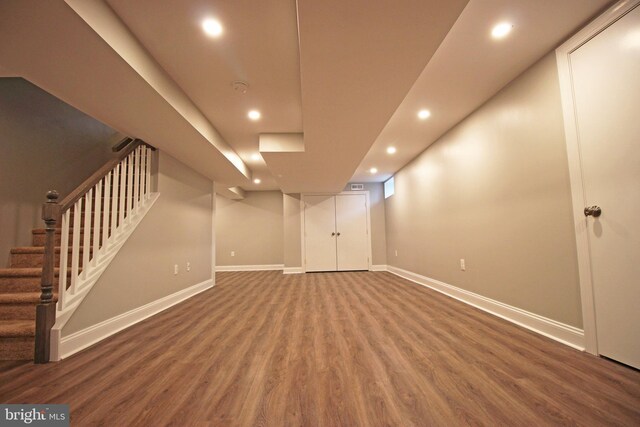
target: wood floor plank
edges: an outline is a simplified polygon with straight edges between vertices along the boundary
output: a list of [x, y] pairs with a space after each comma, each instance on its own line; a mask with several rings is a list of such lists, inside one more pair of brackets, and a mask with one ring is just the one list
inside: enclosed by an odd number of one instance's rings
[[72, 425], [181, 426], [332, 426], [531, 425], [640, 426], [640, 372], [575, 350], [462, 303], [388, 273], [359, 272], [288, 275], [269, 271], [217, 273], [216, 286], [61, 362], [41, 366], [24, 363], [0, 363], [0, 403], [68, 403], [71, 407]]

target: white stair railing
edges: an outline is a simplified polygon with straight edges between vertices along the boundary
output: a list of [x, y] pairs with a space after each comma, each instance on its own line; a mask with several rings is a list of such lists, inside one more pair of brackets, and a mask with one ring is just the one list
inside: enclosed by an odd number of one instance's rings
[[[123, 150], [119, 157], [105, 165], [58, 204], [56, 192], [50, 192], [42, 214], [47, 226], [43, 270], [41, 305], [42, 314], [36, 317], [36, 356], [36, 362], [48, 362], [49, 330], [54, 322], [57, 327], [64, 325], [74, 311], [132, 231], [157, 198], [157, 194], [153, 198], [151, 191], [151, 169], [153, 148], [139, 140], [132, 140]], [[56, 218], [60, 218], [59, 271], [56, 277], [54, 273], [57, 249], [55, 234]], [[58, 300], [54, 311], [52, 293], [53, 289], [58, 289]]]
[[[131, 219], [144, 205], [149, 200], [151, 187], [150, 183], [151, 149], [144, 145], [139, 145], [113, 168], [70, 207], [62, 212], [62, 223], [60, 249], [58, 311], [63, 311], [69, 305], [74, 303], [74, 296], [83, 291], [83, 286], [92, 276], [93, 271], [99, 264], [109, 245], [114, 243], [122, 229], [131, 223]], [[69, 227], [73, 217], [73, 228]]]

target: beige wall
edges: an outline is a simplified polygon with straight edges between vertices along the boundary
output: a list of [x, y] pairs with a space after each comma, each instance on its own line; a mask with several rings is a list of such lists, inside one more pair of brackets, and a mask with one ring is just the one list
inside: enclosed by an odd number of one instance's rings
[[[217, 236], [217, 265], [223, 266], [232, 265], [250, 265], [283, 264], [287, 268], [301, 267], [301, 225], [300, 194], [283, 194], [278, 191], [267, 191], [265, 192], [246, 192], [244, 200], [232, 200], [217, 196], [218, 204], [216, 232]], [[386, 245], [383, 189], [382, 184], [366, 184], [364, 189], [370, 191], [373, 264], [386, 264]], [[235, 257], [230, 256], [230, 251], [235, 251]]]
[[41, 217], [41, 206], [48, 190], [57, 189], [63, 198], [113, 156], [111, 148], [118, 138], [114, 130], [77, 110], [21, 78], [0, 78], [0, 225], [0, 268], [7, 266], [10, 247], [31, 245], [31, 229], [44, 227]]
[[[255, 192], [247, 191], [243, 200], [231, 200], [217, 195], [216, 230], [216, 266], [243, 265], [266, 265], [283, 264], [283, 194], [279, 191], [265, 191]], [[231, 251], [235, 252], [235, 256], [231, 256]]]
[[[165, 153], [159, 152], [157, 184], [160, 197], [105, 271], [97, 283], [63, 329], [61, 333], [65, 336], [212, 278], [213, 260], [212, 246], [214, 203], [212, 182]], [[179, 273], [174, 276], [174, 264], [179, 264]], [[186, 271], [186, 262], [191, 263], [191, 271]]]
[[285, 268], [294, 268], [302, 266], [301, 255], [301, 226], [300, 203], [300, 194], [283, 194], [283, 217], [284, 247], [284, 264]]
[[[397, 173], [395, 177], [395, 195], [386, 200], [388, 264], [427, 276], [528, 311], [577, 327], [582, 325], [576, 253], [571, 208], [570, 188], [558, 80], [554, 54], [550, 53]], [[466, 272], [460, 269], [460, 258], [466, 260]]]
[[[387, 264], [386, 230], [385, 229], [386, 220], [385, 215], [385, 208], [383, 188], [383, 183], [364, 183], [364, 190], [369, 191], [370, 209], [371, 234], [372, 256], [372, 265], [383, 265]], [[350, 191], [350, 183], [345, 187], [344, 191]]]

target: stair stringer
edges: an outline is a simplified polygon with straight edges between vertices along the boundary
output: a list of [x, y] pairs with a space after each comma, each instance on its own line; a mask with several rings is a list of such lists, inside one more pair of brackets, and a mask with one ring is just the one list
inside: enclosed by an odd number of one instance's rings
[[86, 275], [81, 278], [76, 285], [76, 290], [73, 294], [67, 290], [64, 308], [60, 308], [60, 301], [56, 309], [56, 321], [51, 330], [50, 357], [50, 361], [59, 361], [61, 357], [60, 353], [61, 331], [66, 324], [85, 298], [122, 247], [138, 226], [160, 196], [160, 193], [152, 193], [147, 201], [141, 205], [136, 213], [131, 214], [129, 222], [115, 230], [115, 233], [110, 237], [106, 246], [100, 249], [100, 259], [97, 264], [89, 266]]

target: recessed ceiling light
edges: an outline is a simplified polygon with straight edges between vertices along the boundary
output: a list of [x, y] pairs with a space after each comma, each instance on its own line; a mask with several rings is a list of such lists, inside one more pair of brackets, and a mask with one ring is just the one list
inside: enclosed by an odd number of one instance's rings
[[261, 114], [259, 111], [255, 110], [252, 110], [248, 112], [248, 118], [255, 121], [255, 120], [259, 120], [261, 116]]
[[393, 146], [389, 146], [386, 150], [388, 154], [392, 154], [396, 153], [397, 149]]
[[260, 184], [261, 183], [261, 179], [257, 178], [256, 178], [252, 181], [256, 184]]
[[426, 109], [423, 109], [418, 112], [418, 117], [422, 120], [424, 120], [430, 117], [431, 116], [431, 112], [430, 111]]
[[258, 161], [262, 158], [261, 157], [258, 153], [255, 153], [251, 155], [251, 159], [254, 161]]
[[498, 24], [494, 26], [491, 32], [492, 37], [495, 39], [500, 39], [506, 37], [511, 31], [513, 27], [512, 23], [504, 22]]
[[222, 34], [223, 30], [222, 26], [218, 20], [211, 18], [207, 18], [202, 23], [202, 27], [204, 31], [208, 36], [213, 37], [218, 37]]
[[372, 174], [376, 174], [378, 171], [378, 169], [374, 167], [370, 168], [369, 172]]

